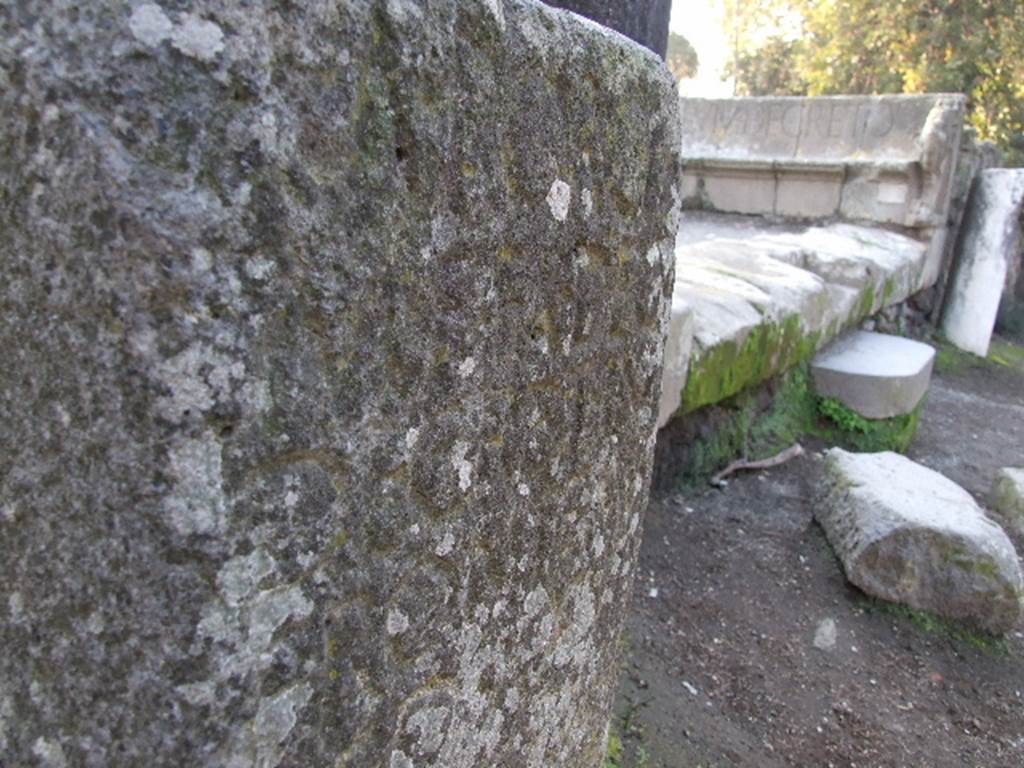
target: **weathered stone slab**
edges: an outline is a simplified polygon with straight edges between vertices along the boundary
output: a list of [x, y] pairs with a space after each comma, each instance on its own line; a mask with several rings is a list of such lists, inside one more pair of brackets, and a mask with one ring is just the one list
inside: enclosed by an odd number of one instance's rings
[[731, 99], [682, 98], [684, 175], [683, 188], [688, 205], [716, 211], [815, 220], [837, 218], [913, 228], [918, 239], [929, 244], [924, 283], [931, 286], [938, 277], [947, 235], [947, 218], [962, 129], [964, 98], [958, 95], [919, 95], [818, 97], [814, 98], [768, 97]]
[[717, 402], [781, 372], [808, 357], [842, 331], [880, 309], [901, 302], [919, 289], [926, 258], [926, 246], [912, 238], [878, 229], [842, 223], [819, 227], [776, 226], [763, 222], [755, 227], [749, 219], [689, 212], [677, 238], [673, 315], [688, 316], [686, 343], [668, 343], [659, 423], [662, 427], [672, 415]]
[[691, 305], [681, 296], [673, 296], [671, 307], [668, 332], [665, 344], [664, 366], [657, 424], [659, 428], [665, 425], [680, 408], [689, 370], [690, 359], [693, 351], [695, 314]]
[[0, 54], [0, 259], [3, 265], [0, 395], [0, 764], [85, 766], [587, 766], [600, 763], [652, 454], [676, 223], [679, 133], [674, 83], [657, 57], [603, 28], [524, 0], [353, 1], [323, 4], [147, 3], [105, 1], [81, 5], [22, 3], [4, 6]]
[[941, 475], [896, 453], [854, 454], [835, 448], [828, 450], [824, 465], [823, 490], [815, 512], [850, 581], [868, 594], [979, 627], [989, 632], [1002, 633], [1014, 628], [1021, 616], [1022, 575], [1016, 552], [1003, 530], [985, 516], [968, 492]]
[[993, 483], [990, 500], [991, 508], [1005, 526], [1014, 531], [1019, 535], [1024, 536], [1024, 468], [1002, 468], [997, 473]]
[[1021, 254], [1021, 217], [1024, 213], [1024, 169], [989, 169], [981, 172], [971, 194], [960, 238], [954, 274], [948, 291], [941, 329], [950, 341], [963, 350], [982, 356], [986, 355], [1001, 301], [1005, 295], [1013, 293], [1019, 269]]
[[853, 331], [840, 338], [813, 358], [810, 367], [814, 385], [819, 395], [836, 399], [866, 418], [880, 419], [909, 414], [915, 410], [928, 390], [935, 353], [931, 346], [911, 339], [868, 331]]
[[549, 5], [570, 10], [611, 28], [623, 34], [650, 49], [663, 58], [666, 54], [671, 8], [671, 0], [543, 0]]

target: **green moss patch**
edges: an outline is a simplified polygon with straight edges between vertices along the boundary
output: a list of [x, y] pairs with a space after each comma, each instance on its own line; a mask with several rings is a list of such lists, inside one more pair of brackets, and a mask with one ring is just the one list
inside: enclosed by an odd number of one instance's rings
[[956, 645], [967, 646], [989, 654], [1004, 656], [1010, 654], [1010, 646], [1005, 638], [986, 633], [956, 622], [945, 619], [926, 611], [917, 610], [903, 605], [865, 596], [859, 606], [867, 613], [883, 614], [911, 624], [929, 634], [945, 638]]
[[719, 404], [716, 412], [720, 417], [706, 435], [694, 441], [676, 484], [684, 486], [703, 484], [713, 474], [739, 456], [754, 460], [766, 458], [809, 436], [817, 437], [833, 445], [860, 452], [894, 451], [904, 452], [914, 437], [919, 423], [923, 402], [909, 415], [890, 419], [872, 420], [866, 419], [835, 400], [819, 397], [813, 388], [808, 365], [804, 362], [777, 379], [769, 407], [760, 407], [757, 391], [747, 390]]
[[817, 348], [821, 333], [805, 334], [798, 316], [792, 315], [781, 323], [765, 323], [754, 328], [740, 344], [730, 340], [714, 347], [693, 361], [682, 396], [681, 413], [687, 413], [703, 406], [720, 402], [808, 358]]
[[886, 450], [901, 452], [905, 452], [917, 431], [924, 400], [910, 414], [884, 419], [867, 419], [837, 400], [830, 398], [818, 398], [817, 409], [827, 423], [826, 428], [821, 435], [847, 448], [862, 452], [874, 452]]

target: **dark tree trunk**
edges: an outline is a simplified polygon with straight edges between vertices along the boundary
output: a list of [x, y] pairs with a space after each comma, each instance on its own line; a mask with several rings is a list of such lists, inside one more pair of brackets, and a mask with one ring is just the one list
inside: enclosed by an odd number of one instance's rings
[[667, 45], [671, 0], [543, 0], [549, 5], [570, 10], [618, 31], [655, 52], [661, 57], [665, 57]]

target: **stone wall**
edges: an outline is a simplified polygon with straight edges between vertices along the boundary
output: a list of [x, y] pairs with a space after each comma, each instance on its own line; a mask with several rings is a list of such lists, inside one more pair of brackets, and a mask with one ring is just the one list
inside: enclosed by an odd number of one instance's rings
[[94, 3], [26, 2], [0, 7], [0, 258], [3, 264], [0, 401], [0, 764], [59, 766], [561, 766], [599, 766], [651, 462], [678, 199], [678, 114], [672, 79], [657, 58], [596, 27], [526, 0], [353, 0], [341, 4], [134, 3], [106, 0]]
[[929, 245], [929, 256], [921, 287], [933, 285], [941, 269], [946, 239], [951, 183], [956, 170], [965, 98], [958, 95], [914, 95], [910, 96], [848, 96], [809, 98], [680, 99], [683, 118], [684, 195], [689, 205], [718, 211], [810, 220], [839, 219], [908, 228]]

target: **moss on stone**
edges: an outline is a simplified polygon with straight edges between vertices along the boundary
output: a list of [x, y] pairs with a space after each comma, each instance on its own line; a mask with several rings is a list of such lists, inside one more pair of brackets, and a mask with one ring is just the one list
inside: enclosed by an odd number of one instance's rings
[[830, 398], [817, 398], [817, 410], [824, 417], [825, 425], [818, 433], [821, 436], [858, 451], [872, 452], [889, 450], [904, 453], [916, 433], [924, 400], [909, 414], [885, 419], [867, 419], [837, 400]]
[[707, 351], [693, 361], [682, 397], [681, 413], [687, 413], [703, 406], [722, 401], [808, 358], [818, 346], [820, 332], [805, 334], [799, 315], [791, 315], [780, 323], [765, 323], [754, 328], [741, 343], [730, 340]]
[[795, 367], [779, 378], [770, 406], [766, 409], [759, 409], [754, 391], [748, 389], [718, 405], [732, 413], [709, 434], [694, 443], [690, 459], [679, 477], [679, 484], [683, 486], [700, 484], [739, 455], [754, 460], [768, 457], [810, 435], [849, 450], [872, 452], [888, 450], [904, 452], [916, 433], [924, 401], [909, 415], [890, 419], [868, 420], [836, 401], [819, 397], [814, 391], [807, 362]]

